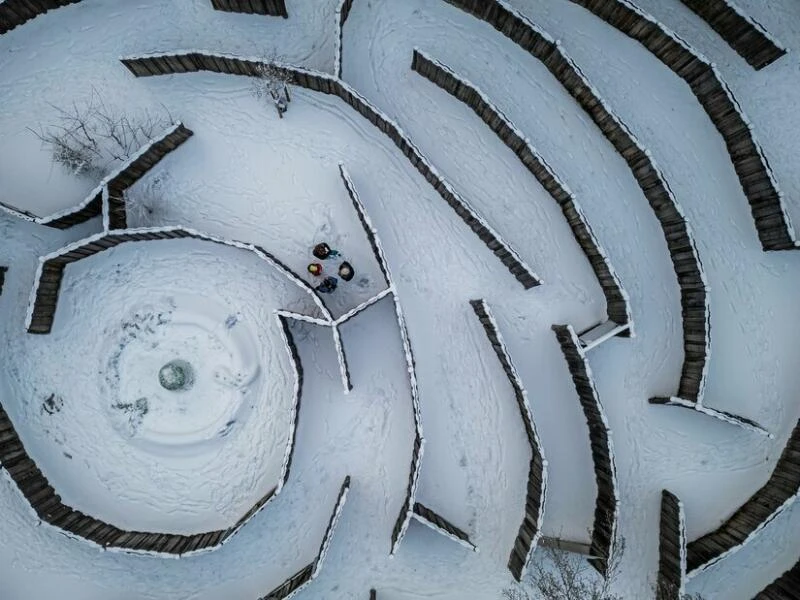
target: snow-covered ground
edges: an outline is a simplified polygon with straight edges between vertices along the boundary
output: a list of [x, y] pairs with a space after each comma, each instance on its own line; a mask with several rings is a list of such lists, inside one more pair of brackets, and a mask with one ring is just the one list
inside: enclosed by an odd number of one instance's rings
[[[621, 530], [628, 543], [618, 590], [627, 598], [648, 598], [657, 567], [659, 492], [666, 487], [684, 501], [690, 541], [716, 526], [766, 480], [798, 416], [797, 296], [800, 291], [800, 254], [761, 252], [748, 206], [720, 137], [685, 83], [634, 42], [567, 0], [513, 0], [509, 3], [558, 39], [615, 111], [652, 152], [692, 225], [710, 284], [712, 354], [706, 398], [707, 405], [755, 419], [776, 435], [769, 440], [687, 411], [647, 405], [647, 397], [673, 392], [682, 360], [679, 292], [659, 224], [623, 160], [542, 64], [487, 25], [439, 0], [355, 0], [344, 30], [344, 80], [399, 123], [444, 176], [544, 280], [526, 292], [386, 137], [339, 99], [295, 88], [285, 117], [253, 97], [248, 79], [206, 72], [136, 80], [118, 61], [120, 55], [187, 49], [282, 57], [286, 62], [331, 72], [337, 0], [293, 0], [289, 20], [215, 12], [206, 0], [88, 0], [47, 14], [0, 38], [0, 201], [43, 215], [74, 205], [97, 183], [61, 174], [27, 129], [51, 121], [56, 109], [97, 91], [116, 105], [167, 111], [196, 134], [129, 191], [156, 208], [131, 220], [130, 226], [177, 225], [262, 246], [303, 276], [313, 243], [326, 240], [354, 263], [356, 278], [327, 299], [336, 317], [378, 293], [384, 283], [337, 170], [343, 161], [383, 241], [414, 348], [426, 443], [417, 499], [467, 531], [481, 552], [470, 552], [413, 521], [396, 557], [388, 559], [391, 531], [405, 493], [414, 430], [407, 376], [391, 298], [382, 300], [340, 328], [355, 388], [344, 396], [329, 328], [291, 322], [305, 373], [293, 470], [282, 494], [220, 550], [179, 561], [105, 553], [38, 525], [13, 485], [0, 479], [0, 600], [37, 599], [56, 593], [69, 600], [258, 598], [313, 559], [343, 477], [352, 475], [351, 492], [320, 577], [297, 598], [364, 598], [373, 586], [382, 598], [496, 599], [511, 581], [505, 564], [523, 514], [529, 448], [510, 387], [467, 300], [484, 297], [491, 306], [526, 388], [550, 469], [544, 534], [587, 542], [595, 494], [588, 431], [551, 324], [570, 323], [579, 331], [604, 319], [602, 292], [555, 202], [471, 109], [409, 69], [416, 46], [480, 87], [529, 139], [575, 194], [630, 297], [637, 337], [607, 341], [587, 354], [612, 429], [621, 493]], [[123, 527], [189, 532], [228, 526], [277, 481], [288, 431], [292, 378], [272, 310], [306, 308], [306, 296], [252, 253], [194, 240], [128, 244], [68, 267], [53, 333], [44, 337], [26, 334], [23, 319], [39, 256], [100, 230], [98, 219], [64, 232], [15, 221], [0, 213], [0, 265], [10, 266], [2, 296], [2, 401], [31, 453], [67, 503]], [[791, 1], [739, 3], [791, 50], [778, 62], [756, 73], [677, 1], [640, 3], [715, 61], [749, 117], [776, 174], [795, 222], [800, 222], [800, 182], [792, 151], [800, 124], [793, 112], [800, 45], [800, 11]], [[688, 589], [711, 599], [748, 599], [800, 556], [800, 511], [792, 507], [746, 548], [691, 581]], [[157, 387], [157, 368], [176, 355], [192, 363], [199, 378], [177, 405]], [[136, 416], [139, 397], [153, 398], [152, 412]], [[213, 377], [225, 372], [244, 374], [235, 385]], [[228, 436], [216, 435], [231, 420]]]

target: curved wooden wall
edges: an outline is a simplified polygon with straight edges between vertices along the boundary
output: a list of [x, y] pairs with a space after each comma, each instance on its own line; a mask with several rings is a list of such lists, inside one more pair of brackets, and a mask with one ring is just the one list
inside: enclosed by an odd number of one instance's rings
[[800, 493], [800, 421], [798, 421], [768, 481], [742, 505], [718, 528], [687, 545], [687, 567], [690, 574], [703, 570], [737, 550], [784, 510]]
[[680, 1], [705, 21], [733, 49], [755, 69], [760, 70], [786, 54], [786, 50], [779, 45], [761, 26], [740, 12], [738, 8], [725, 0], [682, 0]]
[[590, 550], [592, 558], [587, 559], [604, 577], [608, 575], [608, 567], [614, 551], [619, 509], [616, 469], [610, 429], [593, 381], [592, 374], [573, 328], [568, 325], [553, 325], [553, 329], [560, 345], [569, 369], [589, 430], [597, 492]]
[[280, 16], [284, 18], [289, 18], [284, 0], [211, 0], [211, 4], [215, 10], [230, 12], [276, 16]]
[[764, 250], [784, 250], [800, 248], [783, 202], [782, 196], [768, 162], [754, 136], [751, 128], [732, 92], [722, 79], [715, 67], [673, 33], [625, 0], [570, 0], [576, 4], [585, 7], [598, 17], [641, 44], [687, 83], [722, 137], [749, 203], [760, 241]]
[[0, 403], [0, 468], [4, 468], [40, 519], [73, 537], [79, 537], [107, 548], [139, 553], [184, 555], [213, 549], [225, 543], [278, 495], [287, 481], [296, 444], [297, 420], [301, 403], [303, 380], [303, 371], [301, 359], [286, 319], [278, 315], [282, 338], [288, 354], [295, 380], [291, 409], [290, 435], [278, 484], [260, 499], [231, 528], [192, 535], [182, 535], [151, 532], [126, 531], [85, 514], [63, 503], [60, 497], [25, 449], [10, 419]]
[[541, 536], [541, 528], [545, 510], [547, 479], [547, 462], [544, 456], [543, 447], [539, 439], [527, 397], [527, 393], [503, 340], [496, 322], [487, 303], [483, 299], [470, 301], [471, 306], [479, 319], [490, 342], [512, 387], [531, 450], [524, 517], [519, 529], [507, 566], [517, 581], [522, 581], [529, 561]]
[[82, 0], [4, 0], [0, 5], [0, 34], [2, 34], [52, 9], [53, 9], [80, 2]]
[[800, 561], [793, 568], [786, 572], [763, 590], [755, 596], [754, 600], [800, 600]]
[[[307, 89], [337, 96], [391, 139], [412, 164], [466, 224], [502, 262], [513, 276], [527, 289], [540, 284], [539, 279], [517, 254], [457, 192], [447, 183], [398, 126], [375, 108], [364, 98], [342, 81], [330, 75], [282, 65], [274, 65], [293, 79], [294, 84]], [[265, 64], [261, 61], [228, 56], [193, 52], [185, 54], [160, 54], [124, 58], [120, 61], [137, 77], [201, 71], [208, 71], [250, 76], [256, 75], [259, 66]]]
[[656, 586], [656, 600], [683, 600], [685, 583], [686, 567], [686, 536], [683, 506], [679, 499], [667, 490], [663, 490], [660, 517], [659, 550], [659, 567]]
[[[501, 111], [495, 107], [485, 95], [468, 81], [458, 76], [449, 68], [421, 52], [415, 48], [411, 68], [471, 108], [520, 160], [527, 169], [558, 204], [577, 242], [583, 251], [594, 272], [606, 298], [608, 318], [620, 325], [631, 325], [632, 321], [627, 297], [605, 251], [601, 247], [572, 194], [554, 173], [552, 169]], [[630, 337], [630, 328], [619, 334], [624, 337]]]

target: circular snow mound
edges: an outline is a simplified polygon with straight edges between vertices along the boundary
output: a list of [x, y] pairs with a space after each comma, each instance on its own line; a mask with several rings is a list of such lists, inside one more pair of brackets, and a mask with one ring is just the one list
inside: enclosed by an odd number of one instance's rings
[[104, 355], [100, 367], [109, 391], [106, 409], [115, 430], [123, 437], [142, 449], [156, 453], [196, 450], [231, 434], [244, 421], [243, 398], [260, 384], [257, 343], [248, 325], [229, 318], [230, 310], [205, 298], [199, 300], [192, 296], [167, 296], [159, 301], [138, 306], [126, 316], [109, 340], [110, 352]]

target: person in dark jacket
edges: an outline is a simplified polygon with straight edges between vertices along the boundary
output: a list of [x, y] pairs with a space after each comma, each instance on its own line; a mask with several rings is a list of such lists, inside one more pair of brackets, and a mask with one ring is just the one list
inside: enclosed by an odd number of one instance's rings
[[345, 281], [349, 281], [353, 279], [354, 275], [354, 271], [351, 264], [347, 261], [343, 261], [339, 267], [338, 272], [339, 276]]
[[321, 260], [325, 260], [329, 258], [336, 257], [340, 255], [338, 251], [331, 249], [327, 243], [322, 242], [316, 245], [313, 249], [312, 254], [317, 258]]
[[334, 277], [328, 276], [315, 288], [318, 292], [323, 293], [333, 293], [336, 289], [338, 284], [338, 280]]

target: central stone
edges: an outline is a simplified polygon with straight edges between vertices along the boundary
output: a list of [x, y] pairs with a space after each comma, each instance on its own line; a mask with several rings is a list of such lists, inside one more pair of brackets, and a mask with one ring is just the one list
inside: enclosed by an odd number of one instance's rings
[[159, 371], [159, 383], [165, 389], [171, 391], [176, 391], [185, 390], [191, 387], [194, 378], [192, 367], [188, 362], [181, 360], [172, 360], [164, 365]]

